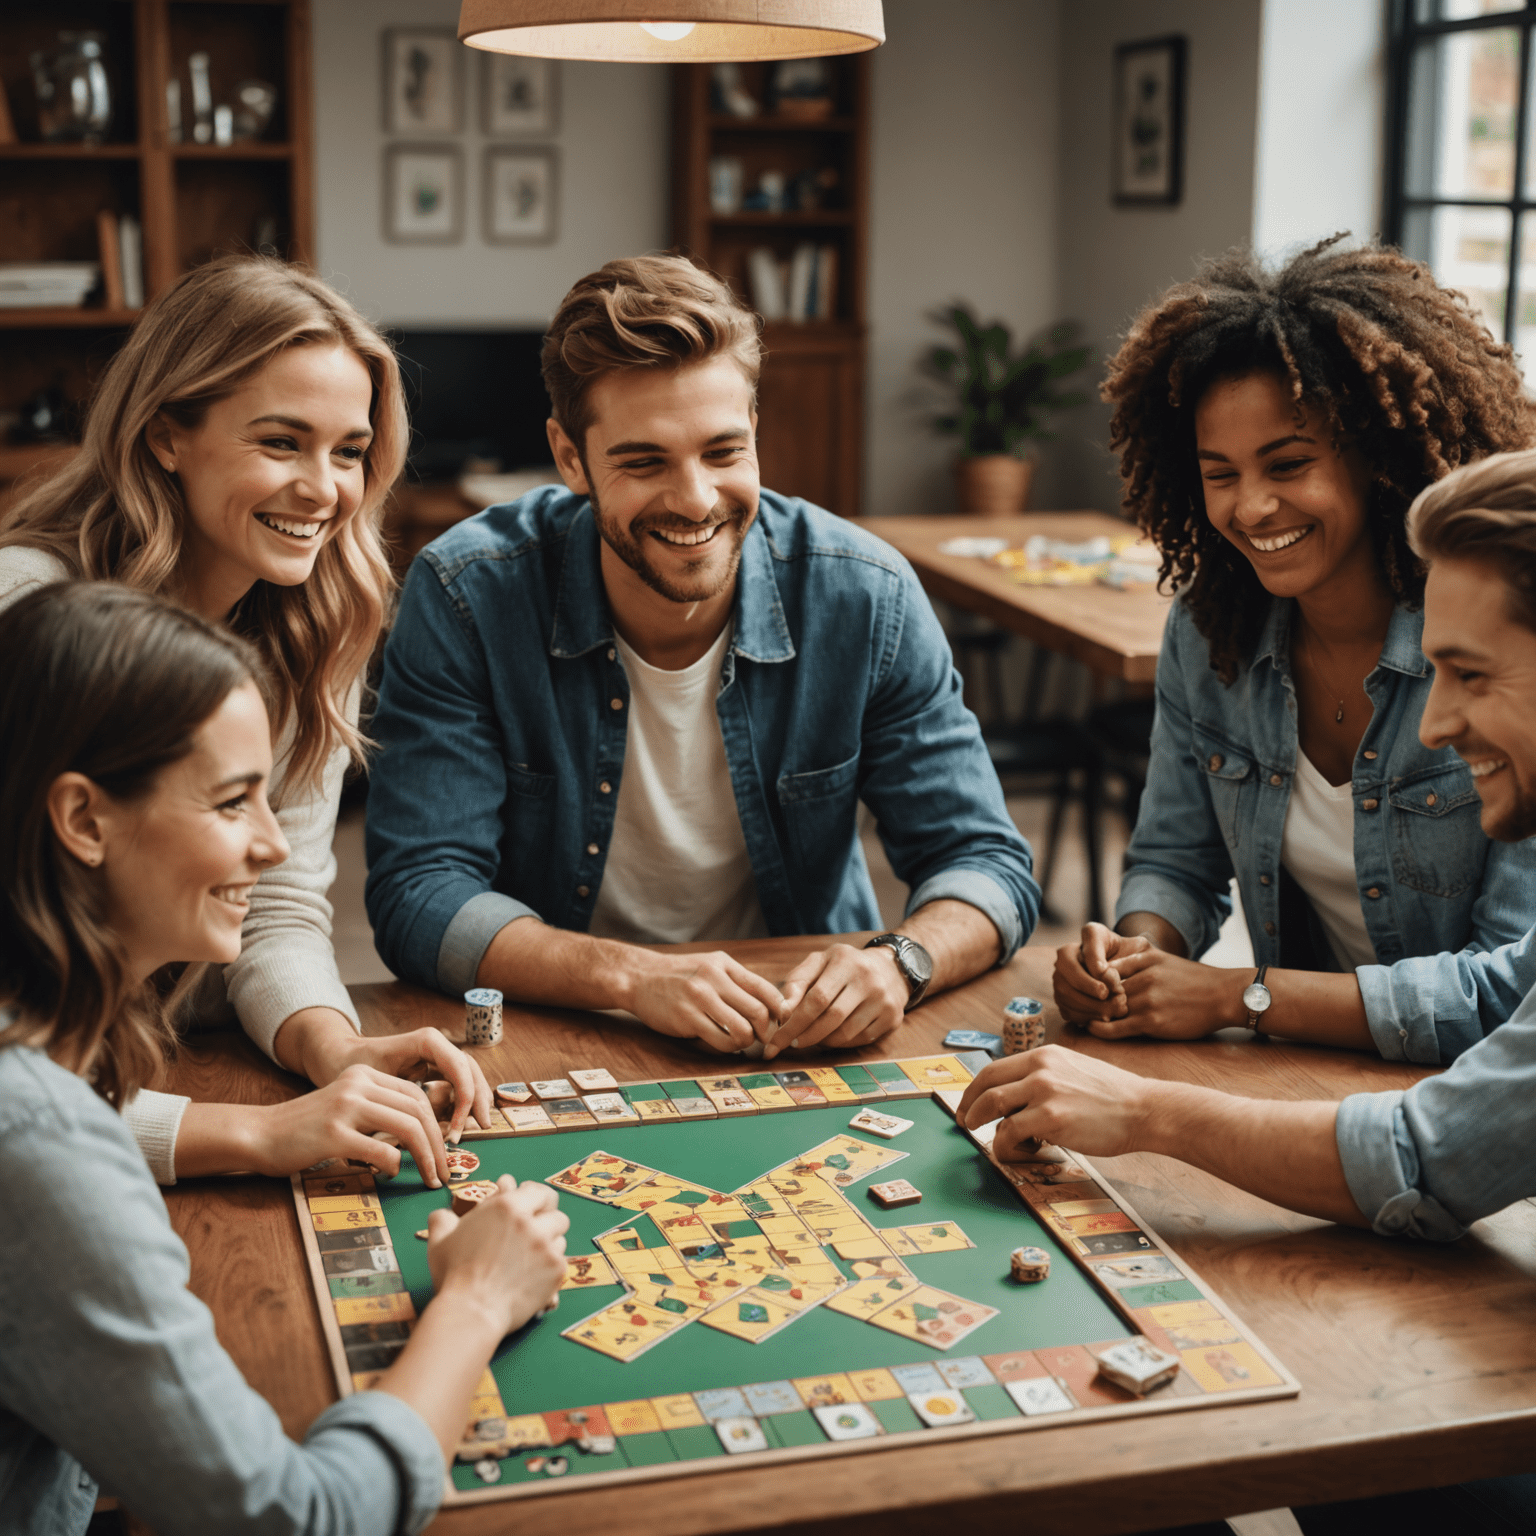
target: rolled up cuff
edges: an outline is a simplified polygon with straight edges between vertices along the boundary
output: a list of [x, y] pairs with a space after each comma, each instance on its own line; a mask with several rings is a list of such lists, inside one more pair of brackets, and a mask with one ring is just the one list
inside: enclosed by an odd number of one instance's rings
[[[354, 1481], [360, 1484], [365, 1480], [357, 1476], [357, 1462], [368, 1454], [362, 1448], [371, 1441], [381, 1459], [386, 1458], [399, 1483], [399, 1503], [381, 1498], [379, 1510], [353, 1511], [364, 1515], [359, 1527], [371, 1525], [368, 1515], [395, 1521], [393, 1528], [413, 1536], [429, 1523], [441, 1505], [445, 1482], [445, 1463], [436, 1437], [417, 1411], [390, 1393], [371, 1391], [353, 1394], [330, 1407], [314, 1421], [305, 1437], [306, 1448], [319, 1449], [343, 1433]], [[387, 1477], [366, 1480], [382, 1494], [388, 1486]], [[359, 1432], [368, 1437], [359, 1444]]]
[[158, 1185], [169, 1187], [176, 1183], [174, 1155], [180, 1124], [191, 1101], [189, 1097], [140, 1089], [122, 1109], [122, 1119], [137, 1143]]
[[1434, 1016], [1434, 994], [1432, 990], [1425, 994], [1412, 987], [1401, 989], [1394, 985], [1395, 966], [1369, 965], [1356, 968], [1355, 974], [1360, 987], [1368, 1028], [1380, 1055], [1387, 1060], [1437, 1064], [1440, 1060], [1440, 1043]]
[[1402, 1112], [1402, 1091], [1351, 1095], [1340, 1104], [1336, 1118], [1335, 1135], [1346, 1181], [1357, 1206], [1377, 1233], [1384, 1236], [1408, 1236], [1437, 1241], [1454, 1241], [1467, 1229], [1417, 1186], [1420, 1173], [1417, 1155]]
[[1156, 875], [1131, 873], [1123, 882], [1114, 915], [1116, 925], [1125, 916], [1134, 912], [1152, 912], [1166, 920], [1179, 932], [1185, 943], [1187, 957], [1197, 960], [1216, 941], [1220, 925], [1214, 926], [1190, 894], [1175, 884]]
[[983, 872], [968, 868], [958, 868], [940, 872], [926, 880], [913, 891], [907, 904], [905, 916], [909, 917], [922, 906], [941, 899], [957, 900], [973, 906], [991, 920], [999, 935], [1001, 950], [998, 965], [1007, 964], [1024, 941], [1024, 925], [1016, 906], [1001, 885]]
[[482, 960], [496, 934], [509, 923], [519, 918], [539, 915], [526, 905], [498, 892], [486, 891], [473, 896], [460, 907], [444, 932], [437, 959], [436, 974], [440, 991], [457, 998], [476, 985], [476, 977]]

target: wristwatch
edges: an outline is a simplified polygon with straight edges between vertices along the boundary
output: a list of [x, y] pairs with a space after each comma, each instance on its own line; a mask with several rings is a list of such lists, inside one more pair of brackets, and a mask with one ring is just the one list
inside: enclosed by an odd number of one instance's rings
[[933, 972], [932, 957], [924, 947], [906, 936], [894, 933], [883, 933], [872, 938], [864, 947], [888, 946], [893, 952], [895, 962], [908, 985], [909, 995], [906, 1007], [908, 1011], [920, 1003], [931, 983]]
[[1242, 1003], [1248, 1010], [1247, 1027], [1255, 1033], [1261, 1035], [1265, 1033], [1260, 1024], [1261, 1015], [1269, 1009], [1272, 1004], [1272, 994], [1263, 982], [1268, 968], [1267, 964], [1259, 967], [1254, 981], [1242, 993]]

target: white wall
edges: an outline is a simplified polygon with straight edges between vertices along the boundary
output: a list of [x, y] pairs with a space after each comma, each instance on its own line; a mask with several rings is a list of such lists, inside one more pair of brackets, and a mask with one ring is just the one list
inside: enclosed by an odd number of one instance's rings
[[479, 131], [482, 55], [465, 49], [468, 131], [455, 137], [465, 152], [467, 206], [463, 241], [453, 246], [393, 246], [382, 235], [383, 149], [394, 137], [382, 130], [381, 33], [390, 26], [457, 27], [458, 0], [314, 0], [315, 157], [318, 267], [372, 317], [388, 322], [543, 326], [574, 279], [617, 255], [662, 248], [669, 240], [668, 177], [668, 83], [666, 71], [651, 66], [561, 63], [561, 125], [553, 138], [561, 157], [559, 238], [545, 247], [492, 246], [481, 235], [481, 162], [485, 139]]
[[1253, 225], [1254, 248], [1270, 258], [1344, 230], [1365, 241], [1379, 232], [1382, 198], [1386, 28], [1385, 0], [1264, 0], [1260, 57], [1260, 95]]
[[969, 299], [986, 318], [1007, 321], [1021, 338], [1056, 318], [1056, 238], [1060, 0], [884, 0], [888, 41], [873, 58], [870, 326], [867, 408], [866, 513], [881, 514], [947, 511], [955, 506], [950, 471], [955, 439], [937, 437], [926, 425], [918, 400], [917, 357], [944, 334], [924, 321], [928, 311], [951, 299]]

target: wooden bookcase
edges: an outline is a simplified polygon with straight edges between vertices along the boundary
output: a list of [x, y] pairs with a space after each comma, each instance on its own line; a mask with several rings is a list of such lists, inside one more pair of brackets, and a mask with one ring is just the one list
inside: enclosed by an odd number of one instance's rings
[[[869, 58], [856, 55], [830, 60], [835, 79], [832, 116], [805, 122], [770, 113], [747, 119], [711, 113], [709, 65], [674, 65], [673, 174], [674, 240], [678, 248], [709, 266], [751, 302], [748, 261], [752, 249], [765, 246], [784, 259], [804, 240], [835, 247], [838, 256], [834, 319], [800, 322], [775, 321], [764, 324], [765, 361], [759, 392], [759, 451], [764, 485], [850, 516], [861, 512], [869, 164]], [[812, 211], [713, 213], [710, 200], [710, 160], [720, 155], [741, 159], [749, 188], [764, 170], [781, 170], [789, 176], [831, 168], [838, 178], [823, 206]], [[758, 102], [766, 101], [769, 64], [742, 65], [743, 86]]]
[[[98, 260], [97, 213], [103, 210], [136, 216], [142, 224], [146, 299], [151, 298], [182, 272], [218, 253], [251, 249], [260, 220], [276, 220], [275, 249], [292, 260], [312, 260], [313, 244], [309, 0], [0, 0], [0, 75], [19, 142], [0, 145], [0, 261]], [[83, 309], [0, 309], [0, 411], [13, 411], [41, 388], [58, 386], [73, 404], [83, 402], [103, 365], [119, 345], [136, 312], [103, 309], [99, 298]], [[113, 122], [107, 141], [97, 145], [41, 143], [28, 57], [34, 49], [55, 49], [60, 31], [102, 32], [113, 101]], [[230, 101], [235, 83], [253, 78], [275, 83], [280, 94], [273, 119], [259, 139], [225, 147], [192, 143], [188, 56], [200, 50], [208, 53], [214, 102]], [[166, 84], [181, 80], [184, 142], [171, 144], [167, 124]], [[0, 482], [49, 450], [0, 446]]]

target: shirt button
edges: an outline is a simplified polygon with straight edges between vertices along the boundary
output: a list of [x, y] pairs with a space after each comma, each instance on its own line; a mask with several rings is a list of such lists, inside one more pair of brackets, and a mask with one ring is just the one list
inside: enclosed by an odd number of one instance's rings
[[1283, 775], [1275, 773], [1270, 776], [1269, 783], [1273, 786], [1279, 786], [1284, 782]]
[[1401, 1039], [1408, 1039], [1408, 1031], [1405, 1029], [1400, 1029], [1399, 1034]]
[[1365, 894], [1372, 899], [1378, 899], [1381, 894], [1380, 889], [1374, 886], [1366, 890]]
[[1218, 754], [1213, 754], [1208, 761], [1208, 767], [1209, 771], [1214, 772], [1219, 771], [1224, 762], [1224, 758]]
[[1264, 929], [1267, 935], [1273, 936], [1276, 931], [1276, 924], [1272, 921], [1267, 921], [1264, 925]]
[[585, 899], [589, 894], [589, 886], [582, 885], [577, 887], [577, 894], [579, 898]]
[[622, 710], [624, 701], [620, 698], [616, 697], [610, 700], [610, 708], [615, 711]]
[[608, 661], [614, 661], [616, 658], [616, 650], [610, 646], [606, 653]]
[[1379, 802], [1376, 798], [1368, 798], [1361, 802], [1361, 809], [1365, 811], [1373, 811], [1378, 808]]
[[607, 780], [600, 783], [599, 788], [600, 792], [606, 795], [607, 794], [611, 793], [611, 785]]
[[1430, 792], [1426, 797], [1425, 805], [1432, 807], [1437, 803], [1438, 797], [1436, 793]]
[[598, 844], [594, 843], [588, 843], [586, 850], [587, 854], [594, 856], [598, 854], [600, 850]]
[[1260, 875], [1260, 882], [1262, 886], [1269, 886], [1271, 883], [1271, 877], [1267, 875]]
[[1375, 760], [1378, 756], [1378, 752], [1374, 749], [1366, 749], [1363, 753], [1364, 758], [1368, 760]]

